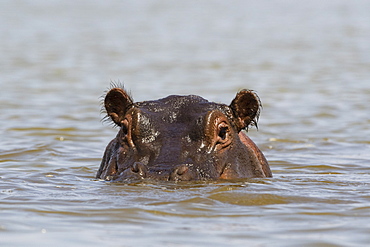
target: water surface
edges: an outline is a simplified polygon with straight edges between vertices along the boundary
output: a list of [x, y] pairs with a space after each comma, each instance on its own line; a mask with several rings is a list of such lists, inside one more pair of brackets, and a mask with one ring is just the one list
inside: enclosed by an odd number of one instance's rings
[[[366, 246], [370, 241], [370, 101], [370, 1], [364, 1], [215, 1], [111, 1], [94, 2], [88, 1], [4, 1], [0, 3], [0, 110], [1, 114], [0, 171], [0, 246], [84, 246], [89, 245], [132, 246]], [[258, 132], [253, 128], [248, 134], [261, 148], [269, 161], [274, 177], [267, 179], [187, 183], [154, 183], [120, 184], [94, 180], [106, 144], [115, 136], [117, 129], [101, 122], [100, 100], [111, 81], [124, 83], [137, 101], [160, 98], [172, 94], [197, 94], [215, 102], [230, 103], [238, 90], [245, 88], [256, 90], [263, 103]]]

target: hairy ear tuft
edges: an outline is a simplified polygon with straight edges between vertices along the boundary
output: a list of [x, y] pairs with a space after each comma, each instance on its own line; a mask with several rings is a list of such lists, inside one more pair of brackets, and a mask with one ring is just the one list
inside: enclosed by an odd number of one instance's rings
[[259, 118], [260, 110], [262, 106], [259, 98], [255, 92], [251, 90], [244, 89], [239, 92], [230, 104], [230, 108], [231, 108], [236, 119], [234, 119], [239, 132], [243, 129], [248, 129], [250, 125], [255, 125], [258, 130], [257, 122]]
[[109, 90], [109, 91], [106, 95], [104, 101], [104, 106], [106, 110], [107, 116], [111, 118], [111, 119], [116, 125], [121, 126], [121, 124], [125, 117], [125, 115], [128, 109], [130, 109], [133, 104], [133, 101], [129, 95], [124, 89], [120, 88], [113, 88]]

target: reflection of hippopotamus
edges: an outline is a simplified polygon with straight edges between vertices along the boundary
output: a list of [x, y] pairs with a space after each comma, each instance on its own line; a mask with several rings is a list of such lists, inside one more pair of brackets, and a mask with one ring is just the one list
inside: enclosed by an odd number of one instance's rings
[[271, 177], [272, 173], [264, 156], [252, 140], [241, 131], [251, 125], [256, 125], [260, 110], [260, 102], [258, 97], [254, 92], [247, 90], [239, 92], [229, 106], [208, 101], [198, 96], [171, 96], [161, 99], [134, 103], [128, 94], [121, 88], [113, 88], [107, 94], [104, 101], [106, 111], [108, 116], [120, 129], [117, 135], [108, 145], [96, 177], [107, 180], [128, 180], [145, 179], [180, 181], [216, 179], [228, 179], [258, 177]]

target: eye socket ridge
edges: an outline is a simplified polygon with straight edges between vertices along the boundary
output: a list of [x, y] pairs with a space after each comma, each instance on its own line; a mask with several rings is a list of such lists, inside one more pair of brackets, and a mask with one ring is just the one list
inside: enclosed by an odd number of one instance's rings
[[206, 116], [205, 121], [205, 129], [204, 131], [206, 140], [208, 147], [209, 152], [214, 151], [220, 151], [226, 148], [232, 144], [234, 133], [233, 125], [225, 114], [219, 110], [214, 110], [209, 112]]
[[131, 136], [132, 134], [132, 129], [131, 127], [132, 123], [132, 119], [130, 117], [126, 117], [125, 119], [121, 121], [121, 127], [122, 133], [121, 137], [122, 141], [126, 142], [132, 147], [134, 147], [135, 146]]

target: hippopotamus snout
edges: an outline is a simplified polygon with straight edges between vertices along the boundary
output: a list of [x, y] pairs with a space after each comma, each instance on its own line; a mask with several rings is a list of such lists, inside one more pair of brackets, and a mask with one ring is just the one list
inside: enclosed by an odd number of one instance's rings
[[181, 164], [174, 167], [168, 167], [163, 169], [164, 165], [160, 165], [153, 167], [149, 167], [139, 162], [135, 162], [132, 166], [126, 169], [120, 174], [120, 178], [124, 180], [128, 180], [147, 179], [147, 178], [156, 180], [179, 181], [185, 181], [198, 180], [200, 179], [199, 172], [195, 169], [193, 164]]

